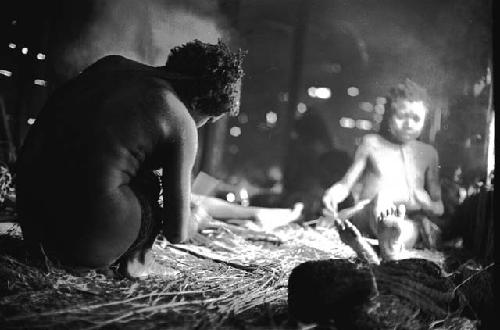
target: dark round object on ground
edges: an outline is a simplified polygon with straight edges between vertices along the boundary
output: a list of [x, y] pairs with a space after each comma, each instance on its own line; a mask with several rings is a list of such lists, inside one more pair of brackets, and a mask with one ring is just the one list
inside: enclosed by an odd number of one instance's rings
[[296, 320], [308, 323], [321, 323], [333, 320], [340, 322], [351, 319], [356, 308], [367, 302], [374, 291], [374, 285], [368, 265], [343, 259], [329, 259], [327, 260], [309, 261], [301, 264], [292, 270], [288, 283], [288, 304], [289, 312]]

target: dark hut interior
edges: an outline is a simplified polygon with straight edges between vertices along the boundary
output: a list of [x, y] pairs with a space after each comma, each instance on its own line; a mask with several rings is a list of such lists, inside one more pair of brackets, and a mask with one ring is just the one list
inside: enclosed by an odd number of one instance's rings
[[[111, 0], [51, 1], [5, 0], [0, 5], [0, 286], [0, 329], [457, 329], [494, 329], [497, 322], [494, 310], [493, 276], [496, 269], [494, 251], [495, 113], [494, 109], [493, 0], [271, 0]], [[28, 133], [37, 123], [38, 115], [51, 96], [90, 65], [106, 55], [118, 55], [152, 66], [164, 66], [171, 49], [196, 39], [212, 44], [221, 40], [231, 48], [245, 51], [239, 115], [227, 116], [198, 129], [198, 148], [192, 172], [191, 192], [234, 206], [263, 212], [243, 219], [192, 212], [192, 217], [202, 217], [205, 225], [183, 242], [175, 245], [159, 234], [152, 247], [153, 264], [147, 277], [133, 278], [95, 269], [80, 271], [64, 267], [46, 257], [42, 263], [31, 260], [21, 226], [16, 194], [18, 159]], [[437, 246], [412, 248], [397, 260], [379, 260], [383, 243], [338, 226], [325, 211], [324, 196], [332, 185], [342, 180], [369, 135], [378, 134], [383, 122], [388, 90], [408, 78], [424, 87], [430, 100], [426, 123], [417, 141], [433, 147], [439, 156], [438, 183], [444, 211], [427, 228], [438, 228]], [[339, 206], [338, 218], [349, 219], [365, 205], [354, 189]], [[57, 196], [75, 194], [76, 190], [60, 191], [47, 199], [56, 212], [62, 200]], [[359, 249], [373, 253], [373, 257], [360, 253]]]

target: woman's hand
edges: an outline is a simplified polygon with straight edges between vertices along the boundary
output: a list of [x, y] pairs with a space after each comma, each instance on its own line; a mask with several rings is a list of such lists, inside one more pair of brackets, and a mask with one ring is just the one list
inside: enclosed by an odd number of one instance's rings
[[211, 219], [212, 219], [203, 206], [202, 206], [197, 202], [191, 201], [191, 211], [190, 218], [189, 233], [189, 237], [191, 237], [200, 230], [204, 229], [209, 223]]

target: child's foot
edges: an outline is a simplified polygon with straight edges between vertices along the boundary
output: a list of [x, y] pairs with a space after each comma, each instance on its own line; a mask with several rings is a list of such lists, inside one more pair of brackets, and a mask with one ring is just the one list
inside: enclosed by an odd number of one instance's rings
[[397, 260], [403, 255], [404, 244], [402, 241], [402, 227], [405, 220], [405, 207], [403, 204], [396, 207], [393, 205], [379, 213], [377, 220], [377, 235], [379, 242], [381, 257], [385, 260]]
[[299, 219], [302, 214], [304, 204], [299, 202], [294, 205], [293, 209], [273, 208], [261, 208], [256, 211], [255, 221], [262, 229], [267, 230], [271, 230], [288, 224]]

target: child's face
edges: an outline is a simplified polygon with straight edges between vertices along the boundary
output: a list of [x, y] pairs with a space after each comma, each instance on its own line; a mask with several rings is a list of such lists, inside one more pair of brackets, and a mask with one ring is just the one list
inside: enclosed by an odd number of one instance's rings
[[404, 100], [397, 100], [394, 105], [395, 109], [390, 122], [390, 131], [394, 138], [400, 142], [405, 143], [418, 138], [422, 132], [424, 126], [427, 109], [422, 101], [410, 101], [402, 99]]

